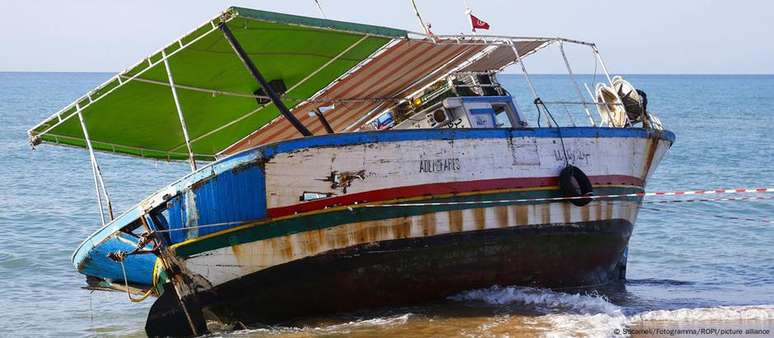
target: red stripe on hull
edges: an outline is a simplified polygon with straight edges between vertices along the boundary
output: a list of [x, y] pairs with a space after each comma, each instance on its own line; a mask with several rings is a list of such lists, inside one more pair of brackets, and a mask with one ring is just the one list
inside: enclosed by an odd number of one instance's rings
[[[542, 188], [556, 187], [559, 183], [558, 177], [536, 177], [534, 178], [511, 178], [425, 184], [382, 189], [350, 194], [301, 203], [283, 207], [270, 208], [267, 210], [269, 217], [274, 218], [323, 209], [329, 207], [355, 204], [356, 203], [375, 202], [415, 197], [484, 191], [509, 189]], [[636, 177], [620, 175], [589, 176], [592, 185], [623, 185], [643, 187], [643, 180]]]

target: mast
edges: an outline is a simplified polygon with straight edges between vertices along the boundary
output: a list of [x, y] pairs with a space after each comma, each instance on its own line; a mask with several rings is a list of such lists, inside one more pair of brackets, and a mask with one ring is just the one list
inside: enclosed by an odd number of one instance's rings
[[419, 23], [423, 30], [426, 36], [435, 42], [435, 38], [431, 32], [426, 24], [424, 24], [423, 19], [422, 19], [417, 6], [415, 2], [415, 0], [411, 0], [412, 6]]

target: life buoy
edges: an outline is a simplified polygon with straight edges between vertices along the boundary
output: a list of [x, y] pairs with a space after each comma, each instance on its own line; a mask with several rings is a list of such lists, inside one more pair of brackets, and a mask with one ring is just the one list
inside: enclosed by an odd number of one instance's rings
[[[565, 197], [574, 197], [589, 196], [593, 195], [593, 189], [590, 180], [582, 170], [572, 165], [567, 165], [560, 173], [559, 181], [561, 193]], [[577, 206], [584, 206], [591, 202], [592, 198], [578, 198], [576, 199], [571, 199], [568, 201]]]
[[617, 128], [621, 128], [625, 126], [627, 117], [624, 107], [619, 103], [619, 99], [614, 89], [604, 84], [600, 83], [596, 87], [596, 94], [597, 108], [601, 118], [601, 125], [604, 126]]
[[632, 124], [641, 121], [643, 116], [645, 115], [647, 103], [647, 97], [644, 91], [637, 89], [627, 81], [620, 76], [617, 76], [612, 79], [613, 87], [616, 90], [618, 98], [621, 100], [629, 122]]

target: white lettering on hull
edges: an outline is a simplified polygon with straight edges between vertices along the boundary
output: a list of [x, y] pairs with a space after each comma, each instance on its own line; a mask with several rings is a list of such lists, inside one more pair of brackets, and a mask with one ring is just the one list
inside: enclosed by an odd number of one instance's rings
[[[406, 186], [478, 180], [510, 178], [556, 177], [565, 165], [564, 154], [559, 138], [542, 138], [526, 137], [521, 138], [409, 141], [374, 143], [337, 147], [324, 147], [305, 149], [285, 154], [279, 154], [266, 163], [267, 207], [274, 208], [297, 204], [306, 191], [333, 196]], [[651, 164], [647, 164], [650, 139], [636, 138], [564, 138], [568, 161], [583, 170], [588, 176], [607, 175], [620, 175], [644, 179], [656, 166], [666, 150], [666, 141], [660, 141]], [[346, 184], [346, 193], [342, 187], [331, 183], [331, 176], [342, 173], [358, 173]]]

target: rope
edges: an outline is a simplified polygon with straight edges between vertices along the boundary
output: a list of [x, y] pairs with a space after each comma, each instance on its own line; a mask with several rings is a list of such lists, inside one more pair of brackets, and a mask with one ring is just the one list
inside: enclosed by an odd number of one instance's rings
[[[564, 156], [565, 163], [566, 167], [570, 165], [561, 130], [561, 128], [541, 98], [537, 97], [534, 101], [534, 105], [535, 103], [537, 109], [540, 117], [540, 104], [542, 106], [548, 116], [554, 123], [556, 127], [558, 135], [561, 145]], [[549, 126], [550, 128], [550, 121]]]
[[141, 297], [137, 298], [133, 298], [129, 289], [127, 277], [124, 264], [123, 259], [121, 259], [120, 262], [122, 269], [125, 286], [127, 293], [128, 298], [131, 302], [138, 303], [143, 301], [149, 297], [153, 292], [154, 290], [153, 288], [149, 288]]
[[162, 229], [156, 230], [156, 232], [163, 233], [171, 232], [176, 231], [188, 230], [204, 228], [213, 227], [225, 226], [238, 224], [242, 224], [244, 222], [226, 222], [224, 223], [217, 223], [202, 225], [183, 227], [176, 228], [172, 229]]

